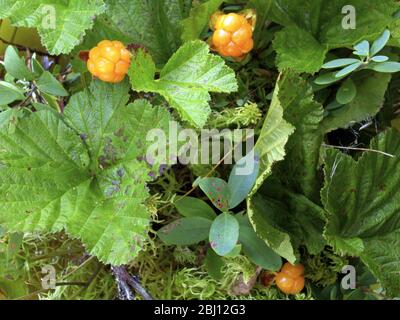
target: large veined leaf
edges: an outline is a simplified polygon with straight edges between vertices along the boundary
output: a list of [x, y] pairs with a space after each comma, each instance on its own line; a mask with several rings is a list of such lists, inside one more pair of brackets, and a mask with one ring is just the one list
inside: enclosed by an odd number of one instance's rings
[[255, 202], [255, 196], [258, 190], [271, 173], [272, 165], [276, 162], [283, 160], [285, 153], [285, 147], [290, 135], [294, 132], [294, 127], [284, 120], [283, 115], [284, 111], [279, 96], [280, 88], [278, 80], [270, 107], [266, 117], [259, 137], [256, 143], [255, 148], [257, 153], [260, 157], [260, 166], [259, 173], [254, 186], [247, 200], [248, 214], [251, 222], [258, 236], [266, 242], [276, 252], [290, 261], [295, 261], [294, 251], [290, 241], [290, 236], [274, 226], [273, 219], [270, 220], [265, 214], [265, 207]]
[[0, 3], [0, 19], [9, 18], [14, 26], [23, 27], [33, 27], [37, 28], [43, 43], [50, 53], [54, 55], [71, 52], [74, 47], [79, 44], [86, 30], [92, 27], [94, 17], [104, 12], [105, 8], [103, 0], [88, 0], [84, 1], [78, 0], [61, 1], [51, 0], [2, 0]]
[[178, 48], [180, 44], [181, 28], [181, 20], [184, 18], [180, 0], [161, 0], [157, 1], [137, 0], [107, 0], [107, 14], [110, 23], [115, 25], [123, 34], [129, 38], [131, 42], [145, 46], [151, 53], [157, 64], [164, 64], [168, 59]]
[[[316, 72], [321, 68], [327, 52], [332, 49], [352, 46], [364, 39], [375, 40], [393, 21], [392, 14], [398, 10], [398, 6], [393, 0], [375, 1], [355, 0], [350, 3], [345, 0], [334, 0], [327, 2], [323, 0], [278, 0], [273, 2], [271, 9], [271, 19], [286, 27], [278, 33], [274, 42], [274, 47], [278, 54], [277, 61], [280, 69], [290, 68], [296, 71], [312, 73]], [[341, 10], [348, 5], [354, 6], [356, 17], [356, 24], [355, 29], [347, 29], [343, 27], [342, 21], [345, 17]]]
[[230, 68], [226, 66], [223, 59], [219, 57], [209, 53], [209, 48], [207, 44], [201, 41], [192, 41], [184, 44], [170, 59], [161, 71], [158, 80], [154, 79], [156, 68], [154, 62], [149, 54], [142, 50], [138, 51], [132, 61], [129, 73], [133, 89], [137, 91], [150, 92], [155, 92], [161, 94], [174, 109], [178, 112], [182, 119], [199, 128], [204, 126], [211, 111], [208, 103], [210, 99], [209, 92], [222, 92], [227, 93], [238, 90], [234, 72]]
[[386, 90], [392, 77], [388, 74], [370, 72], [362, 72], [355, 75], [353, 79], [357, 89], [357, 95], [350, 103], [340, 108], [330, 111], [321, 124], [321, 130], [326, 133], [339, 128], [345, 128], [355, 122], [361, 121], [376, 115], [381, 108], [383, 104]]
[[287, 153], [284, 160], [277, 164], [277, 174], [271, 179], [266, 180], [263, 187], [249, 200], [250, 217], [254, 227], [271, 248], [290, 261], [295, 263], [296, 257], [296, 247], [300, 244], [305, 244], [311, 253], [317, 253], [325, 246], [325, 241], [321, 236], [324, 225], [324, 216], [323, 209], [318, 206], [319, 200], [319, 184], [317, 175], [319, 156], [323, 135], [319, 130], [320, 123], [323, 118], [323, 110], [321, 105], [313, 100], [313, 94], [311, 86], [307, 80], [294, 73], [286, 73], [281, 76], [277, 84], [278, 91], [274, 97], [275, 103], [279, 103], [283, 118], [291, 124], [296, 129], [287, 139], [287, 143], [283, 145]]
[[137, 254], [146, 238], [150, 219], [146, 207], [142, 204], [148, 195], [146, 182], [151, 179], [150, 174], [154, 168], [142, 160], [147, 148], [146, 135], [151, 128], [159, 128], [168, 131], [169, 114], [166, 110], [154, 107], [144, 100], [138, 100], [128, 106], [124, 103], [129, 87], [123, 84], [111, 85], [93, 81], [90, 89], [73, 97], [65, 110], [65, 117], [46, 110], [36, 112], [19, 120], [13, 131], [7, 130], [9, 120], [8, 111], [0, 114], [1, 135], [0, 168], [0, 201], [3, 209], [0, 215], [0, 221], [8, 230], [25, 232], [38, 231], [54, 232], [64, 230], [73, 237], [80, 238], [88, 251], [105, 263], [120, 264], [126, 263]]
[[203, 3], [199, 4], [191, 9], [190, 16], [182, 21], [183, 29], [182, 36], [182, 40], [186, 42], [187, 41], [195, 40], [199, 38], [204, 30], [208, 28], [211, 15], [218, 10], [219, 6], [223, 3], [223, 0], [208, 0]]
[[[381, 282], [391, 295], [400, 295], [400, 289], [400, 236], [400, 197], [398, 192], [400, 185], [400, 137], [397, 132], [390, 130], [380, 135], [371, 142], [371, 149], [377, 152], [365, 152], [358, 161], [338, 151], [332, 150], [328, 151], [325, 160], [325, 186], [321, 193], [325, 208], [328, 213], [328, 221], [325, 234], [328, 240], [340, 251], [359, 256]], [[388, 152], [392, 157], [378, 152]]]

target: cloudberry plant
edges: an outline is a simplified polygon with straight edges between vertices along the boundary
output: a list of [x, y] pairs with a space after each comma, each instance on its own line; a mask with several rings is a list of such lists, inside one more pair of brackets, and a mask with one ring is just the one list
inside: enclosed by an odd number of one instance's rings
[[253, 39], [253, 28], [243, 15], [234, 13], [224, 14], [217, 14], [217, 15], [212, 18], [212, 23], [214, 28], [214, 32], [212, 38], [212, 44], [217, 52], [223, 56], [237, 58], [239, 58], [244, 56], [253, 49], [254, 44]]
[[123, 80], [128, 71], [131, 60], [131, 54], [121, 42], [117, 41], [104, 40], [99, 42], [97, 46], [93, 48], [89, 51], [89, 59], [87, 62], [88, 69], [92, 75], [106, 82], [117, 83]]
[[304, 268], [303, 264], [293, 265], [288, 262], [284, 264], [284, 265], [279, 273], [278, 272], [275, 278], [275, 282], [279, 289], [286, 294], [297, 294], [301, 292], [304, 288], [305, 283], [304, 272]]

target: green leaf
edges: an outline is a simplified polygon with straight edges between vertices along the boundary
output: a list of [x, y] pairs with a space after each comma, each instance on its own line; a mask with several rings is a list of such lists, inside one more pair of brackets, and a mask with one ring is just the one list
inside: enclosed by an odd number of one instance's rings
[[25, 60], [24, 58], [20, 57], [17, 50], [12, 46], [8, 46], [5, 52], [4, 61], [4, 66], [7, 72], [15, 78], [18, 79], [33, 80], [34, 78], [34, 74], [30, 71], [26, 65]]
[[247, 215], [242, 217], [237, 217], [240, 225], [239, 241], [242, 245], [243, 251], [246, 256], [254, 263], [264, 269], [272, 271], [279, 271], [282, 265], [282, 261], [281, 257], [277, 254], [261, 239], [257, 235], [251, 225], [249, 221]]
[[385, 30], [379, 38], [372, 44], [370, 52], [370, 56], [374, 56], [382, 50], [386, 45], [389, 40], [390, 36], [390, 32], [389, 30]]
[[371, 60], [375, 62], [379, 62], [377, 63], [388, 61], [389, 59], [389, 57], [385, 56], [374, 56]]
[[274, 41], [274, 47], [278, 54], [277, 61], [280, 70], [290, 68], [298, 72], [306, 72], [313, 73], [318, 71], [322, 65], [328, 50], [353, 46], [365, 39], [372, 40], [376, 39], [388, 25], [394, 22], [393, 14], [398, 10], [397, 4], [390, 0], [378, 1], [365, 5], [365, 0], [352, 0], [351, 5], [355, 7], [357, 15], [356, 20], [357, 25], [355, 30], [349, 30], [343, 27], [342, 21], [344, 17], [341, 9], [349, 3], [344, 0], [335, 0], [327, 2], [323, 0], [275, 0], [272, 4], [269, 19], [283, 26], [283, 30], [279, 31]]
[[253, 37], [255, 44], [255, 48], [258, 48], [258, 46], [261, 40], [263, 40], [264, 33], [266, 29], [265, 27], [268, 20], [272, 3], [272, 0], [249, 0], [246, 8], [253, 9], [255, 10], [257, 16], [255, 29], [253, 33]]
[[75, 0], [64, 1], [50, 0], [46, 1], [40, 0], [3, 0], [1, 5], [5, 5], [7, 10], [0, 10], [0, 19], [9, 18], [14, 26], [21, 27], [37, 28], [43, 43], [51, 55], [58, 55], [62, 53], [70, 53], [75, 46], [78, 45], [84, 35], [86, 30], [92, 27], [94, 17], [104, 12], [105, 8], [103, 0], [89, 0], [85, 1]]
[[355, 45], [354, 48], [355, 51], [354, 52], [355, 55], [363, 56], [364, 57], [369, 56], [370, 50], [370, 45], [368, 41], [366, 40], [363, 41]]
[[257, 191], [271, 174], [272, 165], [276, 162], [283, 160], [285, 153], [285, 146], [290, 136], [294, 131], [294, 127], [284, 120], [283, 115], [284, 111], [280, 97], [280, 80], [278, 80], [270, 107], [259, 136], [255, 146], [256, 151], [260, 157], [260, 172], [256, 180], [255, 185], [252, 190], [247, 201], [247, 205], [249, 218], [258, 236], [262, 239], [276, 252], [290, 261], [295, 261], [296, 259], [290, 239], [290, 236], [276, 227], [272, 219], [267, 218], [265, 214], [265, 207], [259, 205], [260, 203], [257, 199]]
[[348, 66], [336, 73], [335, 77], [338, 78], [342, 78], [348, 75], [359, 68], [363, 63], [360, 61], [357, 62]]
[[38, 231], [49, 232], [57, 232], [64, 230], [73, 237], [81, 239], [90, 254], [95, 255], [103, 262], [117, 265], [127, 263], [137, 255], [146, 239], [150, 221], [150, 215], [143, 203], [149, 195], [145, 185], [150, 179], [151, 168], [143, 161], [137, 160], [146, 155], [147, 146], [144, 142], [150, 128], [159, 128], [168, 132], [169, 114], [164, 109], [154, 108], [146, 101], [138, 100], [129, 105], [125, 105], [129, 87], [125, 84], [109, 85], [93, 81], [89, 89], [73, 96], [65, 109], [65, 116], [46, 109], [20, 118], [13, 133], [6, 129], [10, 120], [6, 112], [0, 113], [0, 142], [2, 146], [0, 157], [2, 165], [0, 169], [0, 203], [4, 210], [0, 214], [0, 221], [9, 231], [28, 232]]
[[225, 181], [219, 178], [202, 178], [199, 182], [199, 186], [203, 192], [204, 192], [214, 205], [215, 207], [224, 212], [229, 210], [229, 206], [230, 192], [228, 185]]
[[36, 82], [37, 86], [38, 86], [39, 90], [44, 92], [55, 96], [59, 96], [63, 97], [68, 96], [68, 93], [64, 88], [54, 77], [50, 72], [46, 71], [45, 70]]
[[323, 65], [322, 64], [322, 68], [327, 69], [337, 68], [350, 65], [355, 63], [360, 62], [360, 60], [351, 58], [346, 58], [344, 59], [336, 59], [328, 62]]
[[371, 69], [378, 72], [385, 73], [393, 73], [400, 72], [400, 63], [398, 62], [394, 62], [390, 61], [388, 62], [384, 62], [376, 64], [372, 66], [370, 66], [370, 70]]
[[212, 248], [218, 255], [223, 256], [230, 253], [236, 245], [239, 238], [239, 224], [235, 217], [228, 213], [221, 213], [214, 221], [211, 226], [210, 230], [209, 237], [210, 244]]
[[342, 108], [330, 111], [327, 117], [325, 117], [321, 124], [321, 129], [325, 132], [329, 132], [338, 128], [346, 128], [353, 122], [358, 122], [374, 116], [378, 112], [382, 105], [387, 88], [391, 78], [390, 76], [391, 75], [367, 72], [361, 72], [354, 75], [352, 78], [357, 89], [357, 95], [351, 102]]
[[[364, 249], [361, 253], [352, 246], [347, 246], [341, 249], [351, 255], [360, 255], [363, 261], [388, 291], [389, 295], [398, 296], [400, 292], [400, 279], [399, 275], [400, 265], [400, 218], [399, 214], [400, 204], [398, 190], [400, 183], [400, 177], [398, 173], [400, 166], [400, 137], [397, 132], [390, 130], [373, 138], [370, 148], [376, 152], [366, 152], [356, 161], [344, 154], [334, 150], [328, 150], [325, 160], [325, 185], [321, 193], [323, 203], [328, 213], [328, 223], [326, 229], [326, 236], [345, 241], [356, 238], [363, 243]], [[394, 156], [392, 157], [378, 152], [380, 151]]]
[[139, 44], [144, 46], [149, 50], [157, 65], [163, 65], [168, 59], [178, 48], [180, 44], [180, 38], [182, 31], [181, 23], [183, 18], [182, 6], [180, 0], [162, 0], [154, 1], [132, 0], [106, 0], [108, 21], [113, 28], [117, 29], [129, 39], [131, 43]]
[[336, 82], [341, 80], [341, 78], [336, 77], [337, 72], [333, 72], [329, 73], [325, 73], [317, 77], [314, 81], [316, 84], [321, 85], [328, 85]]
[[249, 194], [253, 187], [259, 172], [259, 157], [252, 152], [238, 161], [233, 168], [229, 177], [228, 183], [229, 193], [229, 207], [230, 209], [234, 208], [242, 202]]
[[0, 105], [6, 105], [12, 103], [12, 102], [25, 99], [24, 92], [24, 91], [13, 84], [4, 81], [0, 81]]
[[160, 229], [157, 233], [161, 240], [168, 245], [191, 245], [196, 244], [204, 240], [208, 239], [210, 228], [212, 224], [211, 220], [200, 217], [185, 217], [177, 220], [167, 225]]
[[293, 26], [289, 26], [282, 31], [278, 32], [273, 43], [274, 48], [277, 53], [277, 64], [280, 71], [289, 69], [298, 72], [316, 73], [321, 68], [327, 52], [327, 48], [319, 43], [310, 33], [300, 28]]
[[213, 209], [204, 201], [200, 199], [193, 197], [179, 197], [174, 203], [175, 206], [180, 214], [186, 217], [200, 217], [208, 219], [213, 220], [215, 219], [216, 215]]
[[208, 272], [214, 279], [218, 281], [218, 280], [222, 279], [223, 275], [222, 270], [224, 263], [223, 258], [215, 253], [215, 252], [212, 248], [208, 248], [206, 255], [205, 261], [205, 265]]
[[350, 78], [343, 82], [338, 91], [336, 95], [336, 99], [339, 104], [345, 105], [353, 101], [357, 94], [357, 88], [354, 82], [351, 78]]
[[183, 28], [182, 37], [183, 42], [199, 39], [203, 33], [209, 26], [209, 21], [212, 14], [217, 11], [220, 6], [223, 2], [223, 0], [209, 0], [202, 3], [196, 5], [192, 8], [190, 12], [190, 16], [182, 21]]
[[133, 59], [129, 71], [132, 87], [135, 91], [150, 92], [155, 92], [161, 94], [167, 101], [180, 115], [182, 119], [199, 128], [204, 126], [211, 111], [208, 103], [210, 100], [209, 92], [222, 92], [227, 93], [238, 90], [234, 72], [226, 66], [222, 58], [209, 53], [209, 48], [207, 44], [201, 41], [192, 41], [184, 44], [171, 58], [161, 71], [159, 79], [155, 80], [154, 77], [156, 69], [151, 57], [142, 50], [139, 50]]

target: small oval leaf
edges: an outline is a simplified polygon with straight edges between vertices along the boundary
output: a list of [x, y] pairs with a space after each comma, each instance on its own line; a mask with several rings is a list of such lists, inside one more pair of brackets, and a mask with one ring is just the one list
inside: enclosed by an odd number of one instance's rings
[[383, 33], [373, 44], [370, 51], [370, 55], [373, 56], [380, 52], [385, 46], [389, 40], [390, 38], [390, 32], [389, 30], [385, 30]]
[[349, 103], [356, 97], [357, 93], [357, 89], [352, 79], [350, 79], [350, 78], [343, 82], [337, 93], [336, 98], [337, 102], [342, 105], [345, 105]]
[[360, 61], [358, 62], [353, 64], [339, 71], [335, 76], [336, 78], [340, 78], [344, 77], [348, 75], [357, 69], [362, 65], [362, 62]]
[[385, 56], [381, 56], [383, 55], [379, 56], [376, 56], [371, 59], [372, 61], [380, 63], [378, 62], [384, 62], [389, 60], [389, 57]]
[[210, 244], [212, 248], [218, 255], [223, 256], [229, 254], [235, 247], [237, 243], [239, 236], [239, 224], [235, 217], [228, 213], [222, 213], [215, 219], [211, 226], [209, 237]]
[[350, 58], [346, 58], [344, 59], [339, 59], [333, 60], [324, 64], [322, 67], [322, 68], [326, 69], [330, 69], [342, 67], [347, 66], [351, 64], [356, 63], [360, 61], [359, 59]]
[[223, 212], [229, 211], [229, 203], [230, 193], [228, 185], [225, 181], [219, 178], [204, 178], [199, 181], [199, 186], [208, 197], [214, 205], [216, 207]]
[[167, 225], [160, 229], [157, 233], [161, 240], [168, 245], [189, 245], [196, 244], [202, 241], [207, 239], [209, 234], [212, 221], [201, 217], [188, 217], [179, 219]]

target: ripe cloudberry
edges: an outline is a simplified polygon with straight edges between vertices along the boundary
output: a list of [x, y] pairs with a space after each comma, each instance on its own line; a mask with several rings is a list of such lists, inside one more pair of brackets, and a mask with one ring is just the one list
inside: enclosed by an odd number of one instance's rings
[[127, 73], [131, 62], [131, 54], [120, 41], [102, 40], [104, 41], [99, 42], [97, 46], [93, 48], [89, 51], [89, 59], [87, 62], [87, 66], [90, 73], [101, 80], [107, 82], [116, 83], [122, 81]]
[[305, 284], [304, 271], [304, 266], [300, 264], [294, 266], [288, 262], [284, 264], [284, 265], [279, 273], [275, 277], [275, 282], [279, 289], [286, 294], [297, 294], [301, 292], [304, 288]]
[[216, 51], [223, 56], [238, 58], [242, 57], [252, 50], [254, 45], [253, 38], [253, 28], [243, 15], [233, 13], [227, 14], [220, 14], [216, 17], [212, 18], [213, 20], [214, 32], [212, 38], [212, 43]]

